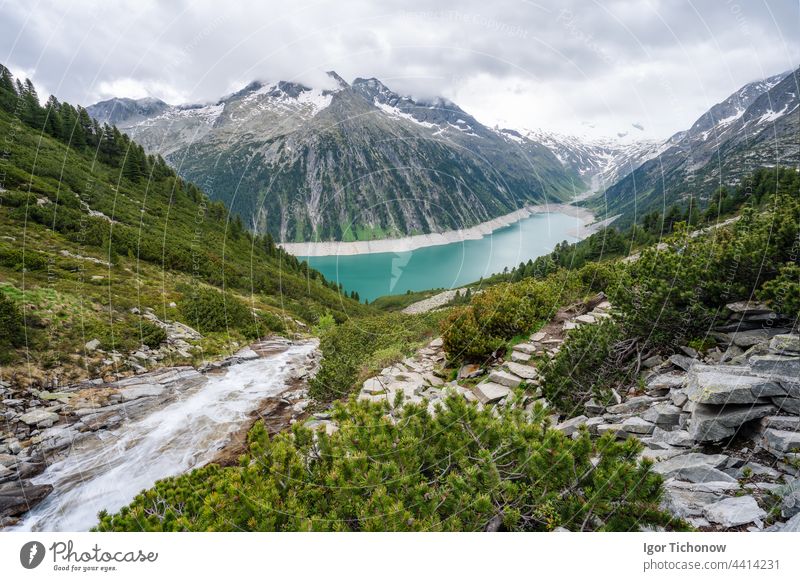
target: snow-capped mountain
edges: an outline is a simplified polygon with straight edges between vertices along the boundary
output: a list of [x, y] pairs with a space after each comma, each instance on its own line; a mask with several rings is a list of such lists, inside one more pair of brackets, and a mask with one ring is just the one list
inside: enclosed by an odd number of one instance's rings
[[781, 165], [797, 167], [800, 163], [800, 69], [747, 84], [704, 114], [687, 130], [677, 133], [662, 144], [659, 152], [605, 191], [610, 213], [623, 213], [623, 222], [633, 221], [638, 216], [654, 208], [659, 209], [692, 197], [705, 198], [721, 185], [734, 185], [746, 174], [759, 167]]
[[352, 85], [330, 72], [331, 86], [321, 89], [290, 82], [255, 82], [213, 104], [163, 107], [149, 115], [119, 99], [119, 110], [111, 100], [89, 107], [88, 112], [99, 120], [111, 119], [150, 151], [160, 153], [185, 177], [198, 183], [213, 196], [224, 201], [257, 231], [270, 231], [282, 241], [363, 239], [447, 230], [469, 226], [512, 211], [529, 202], [566, 200], [587, 188], [578, 174], [561, 163], [547, 147], [527, 138], [521, 143], [485, 126], [449, 100], [417, 100], [395, 93], [376, 79], [355, 79]]
[[520, 136], [548, 147], [564, 166], [576, 172], [589, 187], [588, 193], [596, 193], [615, 183], [648, 159], [658, 154], [663, 145], [659, 140], [627, 140], [611, 138], [580, 137], [542, 130], [530, 130], [512, 131], [507, 129], [502, 131]]

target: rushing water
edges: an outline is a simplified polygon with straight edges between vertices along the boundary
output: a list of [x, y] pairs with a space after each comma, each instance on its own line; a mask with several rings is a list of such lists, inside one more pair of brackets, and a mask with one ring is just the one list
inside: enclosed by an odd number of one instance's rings
[[136, 420], [124, 423], [118, 429], [98, 432], [98, 437], [78, 443], [66, 458], [48, 467], [46, 471], [33, 480], [38, 484], [51, 483], [55, 489], [41, 504], [28, 513], [16, 530], [52, 531], [86, 531], [97, 523], [97, 513], [104, 509], [113, 512], [128, 504], [141, 490], [151, 487], [157, 480], [184, 472], [209, 462], [262, 400], [283, 390], [294, 363], [315, 349], [313, 343], [291, 346], [286, 352], [230, 366], [223, 375], [211, 376], [202, 386], [185, 391], [179, 399]]
[[397, 253], [381, 253], [341, 256], [300, 257], [331, 280], [339, 281], [347, 291], [357, 291], [361, 299], [373, 299], [380, 296], [434, 288], [454, 288], [472, 282], [548, 253], [561, 241], [577, 241], [573, 234], [578, 224], [578, 219], [559, 213], [536, 214], [500, 229], [480, 239], [470, 240]]

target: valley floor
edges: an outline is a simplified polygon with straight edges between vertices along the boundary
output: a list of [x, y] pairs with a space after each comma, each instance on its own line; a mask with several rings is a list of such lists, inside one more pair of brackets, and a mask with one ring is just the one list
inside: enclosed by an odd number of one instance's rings
[[331, 256], [345, 256], [378, 253], [394, 253], [407, 252], [426, 247], [450, 244], [467, 240], [476, 240], [484, 237], [499, 229], [515, 223], [534, 214], [543, 213], [558, 213], [567, 215], [576, 219], [575, 230], [570, 234], [579, 239], [585, 238], [612, 221], [613, 217], [597, 223], [593, 213], [585, 208], [568, 204], [540, 204], [532, 205], [469, 228], [438, 233], [409, 236], [400, 238], [369, 241], [344, 242], [336, 241], [292, 243], [281, 243], [282, 247], [292, 255], [308, 257]]

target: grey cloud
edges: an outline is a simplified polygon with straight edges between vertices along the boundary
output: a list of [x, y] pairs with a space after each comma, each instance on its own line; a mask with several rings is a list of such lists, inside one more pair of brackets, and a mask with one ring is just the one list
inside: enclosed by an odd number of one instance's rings
[[323, 70], [334, 69], [348, 80], [358, 76], [376, 76], [396, 90], [417, 96], [445, 95], [487, 123], [506, 122], [521, 126], [544, 126], [570, 132], [593, 125], [611, 135], [640, 121], [650, 135], [664, 136], [686, 127], [703, 111], [746, 82], [795, 67], [800, 59], [800, 41], [796, 32], [799, 8], [796, 2], [695, 2], [624, 0], [607, 2], [502, 0], [494, 3], [483, 0], [390, 0], [377, 3], [366, 0], [244, 3], [192, 2], [46, 2], [2, 4], [0, 10], [0, 62], [31, 73], [34, 81], [66, 100], [87, 104], [109, 96], [112, 89], [148, 94], [168, 100], [210, 101], [255, 79], [321, 83]]

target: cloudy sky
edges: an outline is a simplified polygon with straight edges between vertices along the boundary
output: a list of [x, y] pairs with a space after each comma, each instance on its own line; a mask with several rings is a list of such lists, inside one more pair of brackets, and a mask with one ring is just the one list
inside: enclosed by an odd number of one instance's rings
[[186, 1], [157, 2], [148, 0], [82, 1], [0, 0], [0, 60], [16, 74], [30, 77], [43, 94], [52, 93], [64, 100], [86, 105], [110, 96], [157, 97], [171, 103], [207, 102], [240, 88], [252, 80], [298, 80], [312, 85], [322, 83], [322, 71], [334, 69], [346, 79], [376, 76], [396, 91], [418, 97], [440, 95], [449, 98], [486, 124], [520, 128], [541, 128], [575, 134], [662, 138], [687, 127], [704, 111], [747, 82], [797, 67], [800, 61], [800, 3], [796, 0], [623, 0], [596, 2], [589, 0], [462, 0]]

